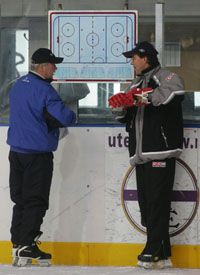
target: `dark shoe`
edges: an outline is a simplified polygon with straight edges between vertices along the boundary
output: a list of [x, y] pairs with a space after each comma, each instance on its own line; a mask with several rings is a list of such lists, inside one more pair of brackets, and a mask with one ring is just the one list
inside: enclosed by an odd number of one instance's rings
[[47, 266], [51, 265], [51, 254], [43, 252], [38, 248], [37, 244], [34, 243], [32, 246], [21, 246], [18, 250], [17, 252], [18, 260], [17, 266], [25, 266], [32, 263], [32, 259], [38, 260], [37, 261], [40, 266], [41, 265]]
[[172, 263], [170, 259], [168, 258], [164, 259], [158, 256], [154, 256], [150, 254], [142, 254], [138, 256], [138, 261], [137, 265], [146, 269], [160, 269], [172, 267]]

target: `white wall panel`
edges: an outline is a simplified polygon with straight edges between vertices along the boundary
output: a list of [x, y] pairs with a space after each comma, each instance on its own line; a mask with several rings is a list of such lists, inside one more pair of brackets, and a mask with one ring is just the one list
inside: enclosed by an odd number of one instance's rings
[[[42, 240], [48, 241], [69, 242], [104, 242], [127, 243], [143, 243], [146, 238], [145, 234], [140, 232], [130, 221], [125, 214], [121, 195], [123, 184], [129, 165], [127, 146], [127, 134], [123, 127], [77, 127], [69, 129], [69, 135], [60, 142], [58, 150], [54, 155], [54, 172], [50, 198], [50, 207], [44, 219], [42, 230], [44, 233]], [[184, 144], [185, 148], [183, 153], [181, 159], [192, 172], [192, 174], [179, 167], [177, 171], [175, 182], [175, 187], [181, 195], [185, 191], [194, 192], [191, 182], [192, 177], [199, 179], [200, 163], [200, 150], [198, 144], [200, 136], [200, 130], [195, 128], [186, 128], [184, 132], [185, 138]], [[172, 209], [174, 212], [172, 225], [178, 225], [178, 229], [186, 222], [187, 226], [172, 238], [172, 244], [200, 244], [200, 239], [198, 229], [200, 225], [199, 216], [199, 208], [195, 210], [194, 220], [190, 218], [195, 202], [185, 199], [182, 201], [174, 201]], [[10, 240], [10, 235], [9, 231], [11, 218], [11, 208], [12, 204], [9, 197], [9, 186], [8, 182], [9, 174], [9, 169], [8, 154], [9, 148], [6, 144], [6, 139], [7, 127], [0, 127], [0, 143], [1, 161], [0, 172], [1, 176], [0, 189], [0, 200], [4, 210], [0, 212], [0, 240]], [[128, 203], [133, 214], [133, 219], [137, 220], [140, 216], [137, 201]], [[135, 179], [130, 178], [131, 181]]]
[[[93, 242], [97, 241], [102, 242], [104, 241], [104, 199], [105, 177], [104, 156], [105, 152], [104, 147], [104, 128], [70, 128], [70, 134], [65, 139], [61, 141], [59, 149], [55, 155], [55, 170], [51, 195], [50, 209], [45, 224], [49, 226], [44, 230], [49, 236], [50, 240], [63, 241], [74, 241]], [[52, 231], [52, 227], [55, 229]]]

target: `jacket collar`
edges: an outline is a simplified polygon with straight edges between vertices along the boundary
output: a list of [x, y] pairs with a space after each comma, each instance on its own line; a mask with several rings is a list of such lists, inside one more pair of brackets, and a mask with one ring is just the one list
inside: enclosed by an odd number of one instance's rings
[[52, 79], [46, 79], [39, 74], [34, 71], [29, 71], [29, 74], [31, 74], [37, 77], [42, 80], [47, 82], [50, 83], [54, 80]]
[[146, 76], [150, 74], [150, 75], [154, 73], [155, 72], [156, 72], [161, 68], [160, 63], [159, 65], [152, 67], [150, 67], [146, 69], [143, 71], [142, 70], [142, 74], [139, 76]]

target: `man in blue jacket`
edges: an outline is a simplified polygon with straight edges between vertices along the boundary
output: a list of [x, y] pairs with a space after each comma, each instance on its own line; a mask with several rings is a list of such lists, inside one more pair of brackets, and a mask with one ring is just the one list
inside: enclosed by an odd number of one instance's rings
[[11, 240], [13, 244], [13, 264], [19, 266], [23, 266], [35, 259], [41, 264], [49, 264], [51, 259], [51, 255], [40, 250], [36, 243], [41, 233], [40, 228], [49, 205], [49, 196], [53, 170], [53, 152], [57, 149], [59, 137], [59, 128], [70, 126], [74, 123], [76, 118], [75, 113], [66, 107], [57, 93], [50, 83], [57, 68], [55, 64], [61, 63], [64, 58], [56, 57], [48, 48], [40, 48], [33, 53], [31, 63], [31, 69], [29, 73], [17, 80], [11, 89], [9, 94], [10, 106], [10, 117], [7, 141], [10, 146], [9, 160], [10, 162], [10, 175], [9, 179], [11, 200], [14, 202], [11, 229]]

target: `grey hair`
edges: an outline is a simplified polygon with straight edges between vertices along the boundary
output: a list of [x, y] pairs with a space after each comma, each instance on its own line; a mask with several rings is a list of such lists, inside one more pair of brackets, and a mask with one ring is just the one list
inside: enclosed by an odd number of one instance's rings
[[38, 67], [42, 65], [47, 65], [48, 63], [35, 64], [31, 63], [30, 68], [30, 70], [35, 71], [37, 71]]

